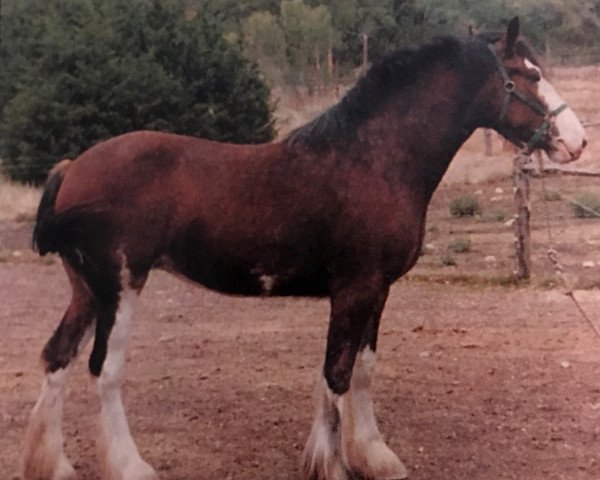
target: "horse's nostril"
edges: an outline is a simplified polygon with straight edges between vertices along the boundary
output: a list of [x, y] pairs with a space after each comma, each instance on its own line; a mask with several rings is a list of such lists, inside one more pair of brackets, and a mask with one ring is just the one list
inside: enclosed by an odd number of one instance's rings
[[582, 149], [586, 147], [588, 143], [587, 139], [584, 138], [582, 142]]

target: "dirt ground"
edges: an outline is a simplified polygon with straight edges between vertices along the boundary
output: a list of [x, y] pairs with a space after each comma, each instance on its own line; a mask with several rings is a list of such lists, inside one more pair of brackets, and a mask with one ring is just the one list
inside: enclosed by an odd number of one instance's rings
[[[538, 480], [600, 480], [600, 342], [566, 298], [556, 290], [473, 286], [402, 280], [394, 286], [384, 314], [379, 347], [380, 358], [374, 382], [376, 405], [382, 431], [389, 443], [411, 470], [411, 480], [486, 480], [501, 479]], [[329, 304], [325, 300], [297, 299], [251, 299], [224, 297], [182, 282], [162, 272], [155, 272], [142, 295], [128, 357], [124, 396], [132, 430], [142, 454], [166, 480], [261, 479], [300, 480], [299, 459], [312, 419], [312, 383], [323, 356]], [[42, 377], [38, 364], [40, 350], [60, 318], [68, 300], [67, 280], [58, 262], [37, 260], [21, 250], [0, 262], [1, 307], [0, 312], [0, 479], [18, 479], [20, 444], [28, 413], [37, 397]], [[94, 449], [98, 402], [83, 361], [79, 361], [72, 374], [65, 415], [66, 450], [83, 480], [99, 479]], [[0, 227], [5, 248], [25, 240], [29, 224]], [[596, 313], [600, 295], [597, 290], [576, 293], [588, 310]]]

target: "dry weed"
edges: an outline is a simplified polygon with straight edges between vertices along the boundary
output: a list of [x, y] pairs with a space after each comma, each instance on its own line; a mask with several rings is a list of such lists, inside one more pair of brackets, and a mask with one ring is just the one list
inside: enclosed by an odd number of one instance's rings
[[41, 189], [32, 186], [19, 184], [8, 180], [0, 176], [0, 221], [30, 221], [34, 219], [36, 211], [41, 195]]

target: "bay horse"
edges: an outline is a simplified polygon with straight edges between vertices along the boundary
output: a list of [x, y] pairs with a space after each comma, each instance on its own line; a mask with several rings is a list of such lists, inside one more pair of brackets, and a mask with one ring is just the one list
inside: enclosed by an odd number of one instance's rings
[[77, 476], [63, 451], [62, 416], [64, 391], [70, 364], [93, 336], [89, 369], [97, 384], [101, 402], [102, 460], [105, 477], [111, 480], [145, 480], [158, 478], [154, 470], [142, 459], [130, 432], [121, 398], [125, 350], [135, 301], [153, 267], [161, 267], [214, 290], [232, 295], [329, 296], [331, 308], [324, 362], [316, 387], [316, 415], [303, 457], [305, 479], [315, 480], [396, 480], [408, 477], [406, 468], [386, 445], [377, 425], [370, 393], [379, 322], [391, 284], [413, 267], [419, 255], [428, 203], [455, 153], [477, 127], [492, 128], [519, 146], [545, 150], [553, 161], [566, 162], [578, 159], [586, 143], [584, 128], [552, 87], [519, 34], [518, 19], [513, 19], [504, 32], [467, 38], [443, 37], [416, 49], [404, 49], [386, 56], [334, 107], [280, 141], [259, 145], [232, 145], [172, 134], [144, 131], [126, 134], [95, 145], [73, 161], [62, 162], [51, 172], [39, 206], [33, 241], [39, 253], [58, 252], [72, 286], [72, 299], [60, 324], [42, 351], [46, 379], [28, 424], [24, 452], [24, 479], [63, 480]]

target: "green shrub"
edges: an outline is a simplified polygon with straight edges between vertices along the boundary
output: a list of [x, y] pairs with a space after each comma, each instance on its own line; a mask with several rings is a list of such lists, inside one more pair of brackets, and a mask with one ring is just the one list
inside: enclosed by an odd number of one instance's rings
[[541, 195], [542, 200], [547, 202], [560, 201], [562, 198], [560, 192], [553, 190], [543, 190], [542, 194]]
[[441, 262], [443, 266], [456, 266], [457, 264], [456, 260], [450, 254], [446, 254], [442, 257]]
[[3, 160], [1, 167], [12, 179], [38, 182], [43, 180], [48, 169], [63, 157], [72, 158], [99, 141], [130, 131], [144, 129], [164, 131], [238, 143], [253, 143], [271, 140], [274, 134], [268, 90], [260, 79], [256, 67], [246, 61], [239, 47], [224, 40], [222, 25], [201, 13], [187, 21], [182, 4], [176, 0], [29, 0], [25, 2], [3, 2], [0, 33], [2, 61], [0, 80], [0, 154]]
[[456, 237], [451, 240], [448, 246], [448, 250], [454, 253], [468, 253], [471, 249], [471, 240], [466, 237]]
[[576, 203], [572, 203], [572, 210], [574, 214], [577, 218], [595, 218], [600, 217], [600, 199], [597, 195], [590, 193], [584, 193], [575, 198]]
[[455, 217], [459, 217], [472, 216], [481, 214], [482, 209], [477, 200], [469, 195], [461, 197], [452, 200], [449, 207], [451, 215]]

